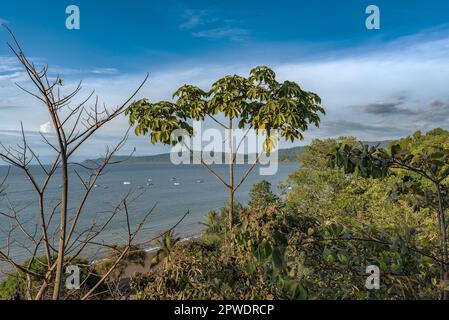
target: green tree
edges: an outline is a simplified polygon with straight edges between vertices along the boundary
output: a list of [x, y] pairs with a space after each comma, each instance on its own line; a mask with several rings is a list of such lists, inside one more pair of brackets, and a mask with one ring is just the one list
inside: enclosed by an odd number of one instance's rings
[[[443, 192], [447, 187], [447, 179], [449, 175], [449, 149], [445, 148], [445, 144], [434, 144], [423, 143], [423, 140], [427, 142], [429, 141], [428, 137], [438, 136], [446, 133], [441, 129], [437, 129], [429, 132], [425, 140], [421, 134], [415, 134], [414, 136], [403, 139], [396, 144], [391, 144], [389, 151], [379, 148], [371, 147], [361, 144], [361, 147], [355, 147], [345, 144], [338, 146], [334, 154], [329, 154], [329, 165], [332, 167], [339, 167], [344, 169], [345, 173], [355, 173], [359, 174], [365, 178], [384, 178], [390, 173], [397, 174], [397, 171], [403, 171], [418, 177], [433, 188], [433, 197], [436, 202], [436, 208], [438, 219], [439, 233], [441, 245], [440, 276], [440, 285], [441, 289], [440, 298], [445, 300], [449, 298], [448, 291], [444, 288], [449, 280], [448, 267], [449, 262], [448, 257], [447, 221], [445, 213], [447, 206]], [[420, 148], [416, 148], [411, 152], [400, 145], [411, 145], [416, 138], [420, 140]], [[435, 137], [432, 141], [436, 142], [440, 139]]]
[[[274, 71], [265, 66], [259, 66], [250, 71], [249, 77], [244, 77], [237, 75], [230, 75], [220, 79], [213, 84], [208, 92], [192, 85], [184, 85], [173, 94], [174, 102], [163, 101], [152, 103], [146, 99], [135, 102], [126, 111], [132, 125], [136, 125], [135, 130], [136, 135], [145, 135], [149, 133], [152, 144], [159, 142], [174, 145], [180, 141], [173, 139], [174, 130], [183, 129], [192, 137], [193, 129], [189, 121], [194, 120], [198, 121], [210, 118], [227, 133], [229, 173], [227, 181], [216, 173], [212, 167], [204, 162], [200, 156], [201, 163], [225, 186], [229, 193], [229, 209], [227, 221], [227, 231], [231, 232], [233, 225], [234, 194], [254, 168], [259, 161], [262, 152], [245, 173], [239, 182], [235, 181], [234, 169], [237, 153], [243, 141], [251, 129], [256, 130], [265, 130], [267, 138], [264, 144], [264, 152], [269, 152], [277, 141], [273, 141], [272, 134], [278, 131], [279, 137], [292, 142], [296, 139], [303, 139], [303, 133], [308, 129], [310, 124], [319, 126], [320, 119], [319, 114], [325, 114], [324, 110], [321, 106], [321, 99], [317, 94], [305, 91], [296, 83], [291, 81], [278, 82]], [[233, 142], [232, 129], [236, 127], [248, 130], [240, 143]], [[218, 115], [224, 115], [225, 121], [219, 120]], [[194, 157], [194, 152], [190, 150]]]
[[254, 185], [250, 191], [250, 199], [248, 203], [249, 207], [267, 207], [273, 205], [279, 204], [280, 200], [276, 195], [272, 192], [271, 185], [268, 181], [263, 180], [258, 183]]
[[305, 147], [303, 152], [299, 156], [298, 162], [299, 161], [303, 167], [314, 169], [322, 169], [326, 167], [328, 160], [327, 155], [332, 152], [336, 149], [339, 143], [343, 143], [351, 145], [356, 145], [358, 141], [354, 138], [350, 137], [340, 137], [337, 139], [326, 139], [322, 140], [318, 139], [314, 139], [311, 144]]

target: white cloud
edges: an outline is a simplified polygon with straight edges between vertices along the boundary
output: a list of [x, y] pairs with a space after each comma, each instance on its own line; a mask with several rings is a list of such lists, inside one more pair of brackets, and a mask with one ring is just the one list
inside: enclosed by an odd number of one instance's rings
[[92, 69], [92, 71], [93, 74], [102, 75], [114, 75], [119, 73], [119, 70], [114, 68], [96, 68]]
[[0, 56], [0, 72], [12, 72], [17, 71], [22, 69], [20, 68], [16, 58], [14, 57], [10, 57]]
[[[447, 84], [449, 80], [449, 32], [439, 32], [437, 37], [434, 33], [421, 34], [401, 39], [379, 46], [369, 45], [342, 52], [330, 52], [315, 59], [295, 60], [290, 58], [289, 62], [279, 62], [274, 55], [255, 60], [252, 55], [243, 53], [236, 59], [218, 59], [215, 55], [213, 64], [205, 58], [181, 62], [169, 68], [163, 66], [155, 70], [150, 70], [150, 80], [136, 98], [147, 97], [152, 101], [171, 100], [172, 93], [179, 87], [187, 83], [197, 85], [206, 89], [218, 78], [228, 74], [236, 74], [247, 75], [250, 69], [260, 63], [271, 66], [276, 72], [280, 80], [292, 80], [298, 82], [303, 89], [313, 91], [320, 95], [327, 113], [320, 128], [309, 130], [306, 134], [306, 143], [315, 137], [336, 136], [342, 134], [352, 134], [364, 140], [380, 140], [396, 138], [405, 134], [410, 134], [417, 130], [428, 130], [438, 126], [449, 128], [446, 117], [438, 117], [433, 108], [432, 118], [425, 122], [426, 110], [432, 106], [431, 102], [436, 100], [446, 103], [449, 99]], [[0, 80], [0, 129], [18, 130], [22, 119], [26, 128], [34, 128], [48, 119], [43, 108], [36, 108], [36, 114], [19, 109], [2, 113], [1, 105], [33, 106], [37, 103], [12, 85], [10, 80]], [[102, 101], [113, 108], [123, 102], [138, 85], [147, 70], [144, 67], [140, 74], [91, 74], [83, 81], [84, 95], [94, 88]], [[398, 96], [406, 97], [401, 100], [401, 111], [390, 115], [369, 113], [363, 106], [395, 101]], [[124, 116], [103, 129], [98, 135], [108, 135], [119, 136], [127, 130], [128, 122]], [[148, 146], [145, 138], [137, 140], [131, 139], [129, 143], [142, 146], [142, 153], [152, 153], [153, 147]], [[65, 79], [64, 89], [67, 90], [73, 86], [74, 80]], [[4, 61], [0, 59], [0, 71]], [[90, 151], [103, 152], [94, 148]], [[282, 46], [276, 49], [282, 52]]]
[[39, 130], [39, 132], [46, 134], [46, 133], [50, 133], [52, 129], [52, 126], [50, 122], [46, 122], [46, 123], [40, 125]]
[[[322, 137], [339, 135], [337, 128], [345, 128], [344, 131], [365, 140], [381, 140], [394, 138], [411, 133], [416, 130], [428, 130], [436, 126], [449, 127], [449, 123], [430, 121], [416, 121], [416, 117], [411, 117], [417, 112], [423, 112], [431, 100], [449, 101], [447, 86], [449, 79], [449, 36], [433, 39], [429, 35], [424, 42], [423, 37], [409, 38], [365, 51], [359, 48], [353, 51], [334, 53], [320, 59], [284, 63], [280, 63], [267, 57], [264, 62], [275, 70], [280, 80], [292, 80], [298, 82], [303, 89], [313, 91], [321, 95], [326, 112], [321, 128], [310, 130], [306, 135], [307, 141], [314, 137]], [[246, 75], [255, 64], [250, 55], [248, 59], [242, 54], [242, 60], [207, 64], [203, 61], [179, 64], [169, 69], [160, 69], [150, 73], [150, 80], [138, 97], [148, 97], [151, 101], [170, 100], [172, 93], [180, 86], [190, 83], [207, 89], [216, 79], [228, 74], [237, 74]], [[85, 86], [96, 89], [99, 96], [105, 98], [111, 106], [123, 100], [135, 87], [138, 81], [143, 78], [143, 74], [125, 74], [110, 78], [96, 78], [86, 79]], [[404, 96], [401, 106], [401, 111], [387, 117], [382, 114], [367, 113], [361, 106], [389, 101], [395, 101], [397, 96]], [[107, 130], [123, 130], [127, 125], [126, 119], [122, 118]], [[196, 67], [185, 67], [192, 64]]]

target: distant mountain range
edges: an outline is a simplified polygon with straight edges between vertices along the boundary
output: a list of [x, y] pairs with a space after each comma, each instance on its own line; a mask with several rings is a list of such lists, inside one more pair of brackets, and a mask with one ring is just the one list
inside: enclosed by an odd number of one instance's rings
[[[135, 156], [131, 157], [125, 156], [115, 156], [112, 161], [124, 161], [123, 164], [131, 164], [154, 163], [170, 163], [170, 153], [166, 153], [162, 154], [145, 156]], [[281, 163], [288, 163], [297, 162], [299, 156], [304, 150], [307, 147], [305, 146], [292, 147], [294, 148], [280, 149], [278, 152], [278, 161]], [[372, 146], [376, 146], [378, 145], [383, 148], [387, 147], [390, 141], [386, 140], [384, 141], [368, 141], [362, 143]], [[93, 161], [96, 162], [101, 159], [85, 160], [84, 163], [88, 164]], [[223, 153], [221, 156], [224, 162], [226, 154]], [[249, 156], [245, 155], [245, 160], [246, 162]]]

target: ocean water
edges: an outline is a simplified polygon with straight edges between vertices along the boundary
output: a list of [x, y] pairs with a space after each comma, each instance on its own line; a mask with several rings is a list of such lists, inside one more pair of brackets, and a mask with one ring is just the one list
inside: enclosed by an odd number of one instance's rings
[[[200, 165], [180, 165], [147, 163], [127, 165], [123, 164], [110, 166], [106, 174], [100, 177], [87, 202], [80, 218], [77, 230], [80, 232], [90, 227], [95, 223], [100, 224], [108, 219], [113, 208], [129, 193], [136, 199], [128, 203], [131, 226], [138, 224], [146, 213], [155, 205], [154, 211], [136, 239], [140, 244], [174, 226], [187, 211], [191, 212], [176, 229], [176, 233], [183, 238], [190, 237], [198, 234], [202, 228], [201, 222], [205, 222], [205, 214], [211, 210], [223, 207], [227, 200], [228, 194], [223, 185], [204, 168]], [[7, 195], [0, 198], [0, 212], [12, 214], [14, 210], [30, 234], [34, 232], [38, 217], [37, 198], [29, 181], [20, 171], [12, 170], [7, 181]], [[271, 176], [260, 176], [257, 166], [236, 194], [236, 200], [244, 204], [248, 201], [251, 186], [264, 179], [270, 182], [276, 192], [278, 184], [299, 168], [299, 164], [279, 164], [278, 174]], [[96, 242], [121, 243], [126, 235], [124, 214], [120, 212], [96, 240]], [[29, 254], [28, 250], [32, 247], [21, 230], [17, 229], [8, 236], [12, 255], [19, 261], [23, 261]], [[71, 167], [71, 182], [69, 192], [71, 200], [69, 204], [70, 212], [69, 216], [73, 216], [83, 192], [82, 186]], [[57, 204], [60, 190], [57, 174], [49, 186], [46, 197], [47, 218], [53, 207]], [[8, 219], [0, 215], [0, 247], [4, 250], [8, 239], [7, 235], [10, 225]], [[92, 258], [102, 254], [96, 248], [87, 248], [83, 255]], [[237, 165], [235, 169], [236, 182], [247, 169], [248, 165]], [[213, 168], [226, 179], [228, 167], [223, 165]], [[44, 175], [35, 168], [36, 181], [42, 182]], [[6, 171], [6, 167], [0, 167], [0, 180]], [[58, 225], [54, 224], [51, 229], [55, 231]], [[58, 221], [58, 215], [53, 218]], [[81, 168], [76, 169], [82, 172]]]

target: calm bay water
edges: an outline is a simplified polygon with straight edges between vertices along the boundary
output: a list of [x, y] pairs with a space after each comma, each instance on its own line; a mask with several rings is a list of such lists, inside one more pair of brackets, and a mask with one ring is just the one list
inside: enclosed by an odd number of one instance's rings
[[[223, 207], [226, 203], [228, 194], [223, 185], [200, 165], [189, 165], [175, 166], [171, 164], [150, 164], [117, 165], [109, 167], [107, 174], [100, 177], [87, 202], [79, 222], [78, 231], [91, 227], [95, 220], [99, 224], [108, 218], [112, 208], [122, 200], [127, 193], [142, 194], [128, 205], [132, 224], [137, 225], [152, 206], [156, 205], [152, 215], [140, 234], [138, 241], [142, 242], [153, 237], [170, 228], [188, 211], [191, 212], [176, 229], [176, 233], [183, 238], [198, 234], [201, 230], [205, 214], [211, 210]], [[17, 171], [12, 171], [7, 182], [7, 196], [1, 197], [0, 212], [12, 212], [7, 208], [11, 205], [15, 207], [23, 222], [27, 220], [28, 230], [32, 233], [38, 218], [37, 199], [30, 183], [24, 175]], [[275, 192], [279, 183], [287, 178], [289, 174], [299, 168], [299, 164], [279, 164], [279, 170], [275, 176], [261, 176], [257, 167], [235, 195], [238, 202], [247, 203], [250, 186], [264, 179], [272, 183]], [[97, 240], [112, 243], [120, 243], [125, 235], [124, 215], [120, 213]], [[70, 195], [72, 200], [69, 204], [72, 215], [83, 194], [83, 190], [77, 176], [71, 175]], [[24, 242], [24, 235], [17, 229], [10, 238], [16, 242], [12, 244], [13, 254], [17, 259], [22, 260], [28, 256], [27, 249], [20, 246], [18, 242]], [[45, 205], [48, 209], [58, 203], [59, 183], [57, 174], [47, 192]], [[0, 235], [0, 247], [4, 247], [6, 240], [4, 232], [10, 227], [6, 218], [0, 216], [0, 225], [3, 232]], [[237, 182], [249, 166], [239, 164], [235, 169]], [[226, 178], [228, 168], [224, 166], [215, 166], [214, 169]], [[0, 178], [6, 171], [6, 167], [0, 167]], [[41, 180], [45, 177], [36, 171], [37, 180]], [[95, 250], [91, 249], [86, 252], [93, 258]]]

